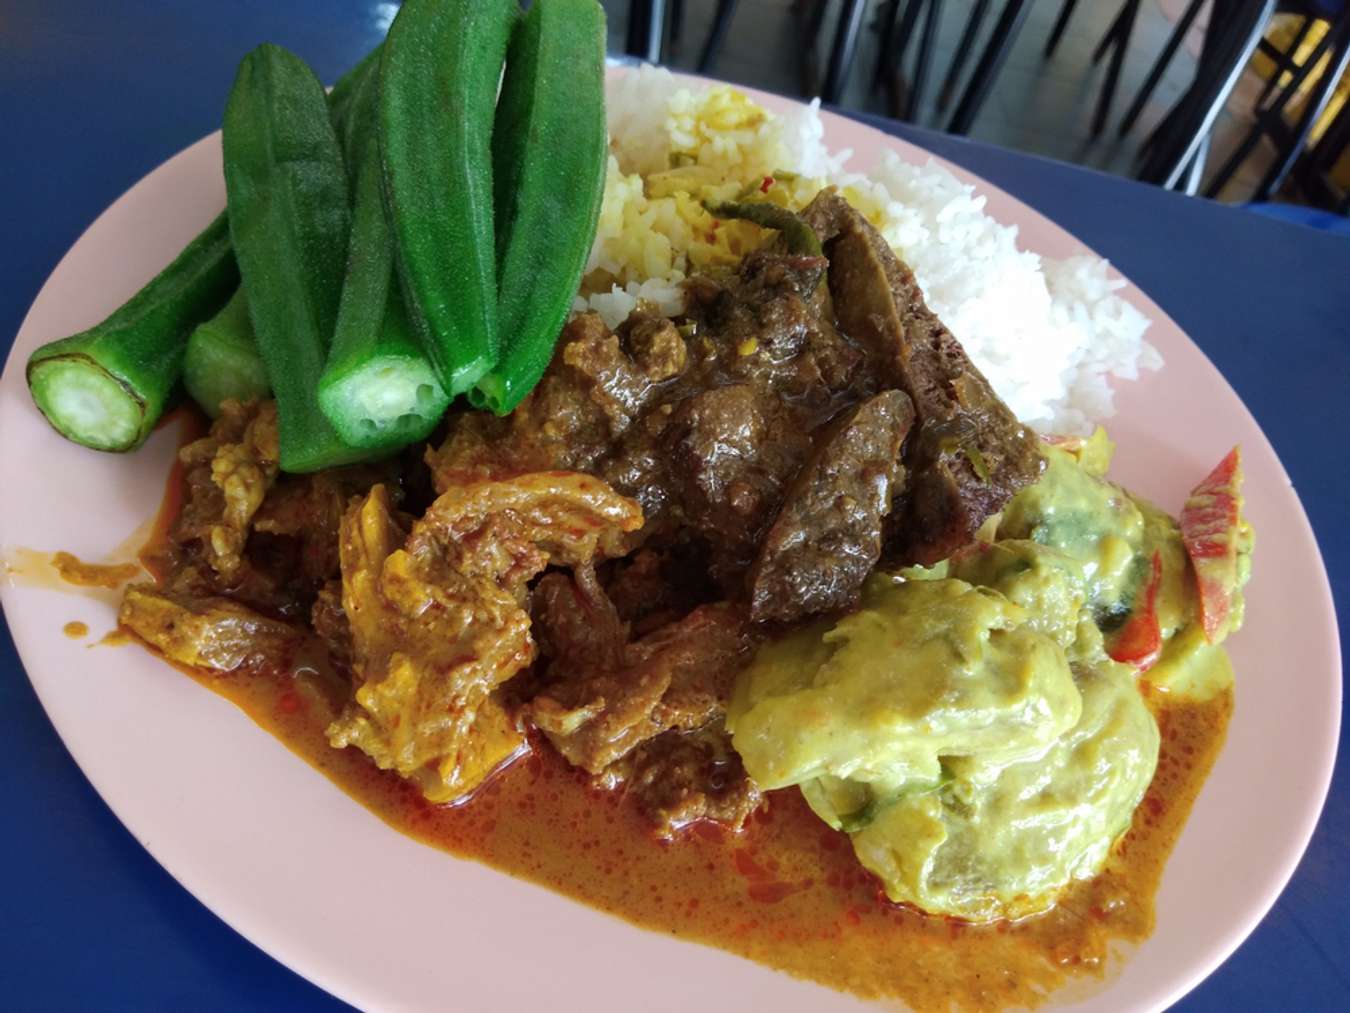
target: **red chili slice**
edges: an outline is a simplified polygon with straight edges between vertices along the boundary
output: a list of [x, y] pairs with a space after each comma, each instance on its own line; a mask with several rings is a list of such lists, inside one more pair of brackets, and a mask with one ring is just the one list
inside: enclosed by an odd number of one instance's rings
[[1161, 653], [1162, 639], [1156, 607], [1162, 576], [1162, 563], [1160, 553], [1156, 550], [1152, 557], [1149, 577], [1136, 599], [1135, 607], [1127, 621], [1118, 633], [1108, 650], [1108, 654], [1116, 661], [1135, 665], [1142, 673], [1156, 663]]
[[1237, 581], [1237, 548], [1240, 519], [1242, 477], [1240, 451], [1236, 446], [1190, 494], [1179, 518], [1182, 539], [1195, 573], [1202, 627], [1207, 641], [1213, 644], [1225, 630]]

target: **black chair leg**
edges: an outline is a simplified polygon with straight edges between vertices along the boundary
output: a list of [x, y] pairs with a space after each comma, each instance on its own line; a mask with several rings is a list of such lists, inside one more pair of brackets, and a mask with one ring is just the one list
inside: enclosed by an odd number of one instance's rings
[[937, 30], [941, 16], [942, 0], [928, 0], [927, 14], [920, 39], [915, 69], [906, 104], [905, 119], [912, 122], [916, 120], [922, 93], [925, 89], [931, 57], [937, 39]]
[[713, 23], [698, 60], [697, 69], [700, 74], [708, 74], [719, 54], [728, 32], [737, 7], [737, 0], [719, 0]]
[[1078, 0], [1065, 0], [1050, 33], [1043, 51], [1043, 58], [1048, 59], [1052, 57], [1058, 46], [1059, 42], [1076, 7]]
[[1171, 189], [1177, 186], [1212, 127], [1256, 47], [1275, 9], [1275, 0], [1214, 0], [1215, 8], [1195, 82], [1178, 104], [1175, 117], [1170, 117], [1167, 129], [1156, 133], [1138, 178]]
[[666, 15], [666, 0], [632, 0], [629, 10], [629, 20], [626, 44], [627, 54], [652, 63], [659, 63], [662, 57]]
[[[952, 94], [973, 48], [987, 11], [990, 0], [975, 0], [975, 4], [965, 26], [959, 43], [941, 87], [936, 109], [943, 112], [947, 108]], [[1068, 0], [1070, 4], [1077, 0]]]
[[1126, 18], [1132, 23], [1133, 15], [1129, 10], [1131, 6], [1130, 0], [1128, 0], [1121, 8], [1094, 50], [1091, 61], [1094, 65], [1098, 63], [1108, 48], [1115, 44], [1120, 49], [1128, 38], [1121, 38]]
[[1297, 33], [1286, 50], [1282, 52], [1276, 50], [1276, 55], [1267, 54], [1275, 65], [1273, 72], [1266, 82], [1255, 104], [1258, 109], [1264, 106], [1271, 93], [1276, 89], [1285, 72], [1294, 69], [1297, 52], [1311, 29], [1315, 19], [1311, 16], [1305, 16]]
[[828, 0], [797, 0], [799, 6], [810, 4], [810, 13], [806, 20], [805, 35], [807, 42], [813, 45], [819, 36], [828, 7]]
[[958, 134], [968, 133], [986, 98], [995, 78], [1024, 23], [1029, 9], [1028, 0], [1005, 0], [1005, 5], [991, 37], [986, 44], [970, 81], [947, 128], [949, 133]]
[[1101, 134], [1106, 122], [1118, 83], [1121, 69], [1131, 36], [1141, 0], [1127, 0], [1118, 18], [1117, 39], [1099, 97], [1091, 128], [1091, 136], [1095, 138]]
[[685, 0], [669, 0], [669, 27], [666, 40], [666, 49], [668, 54], [674, 54], [679, 51], [683, 34], [685, 7]]
[[[1280, 187], [1306, 144], [1313, 127], [1327, 106], [1337, 83], [1350, 65], [1350, 14], [1342, 14], [1337, 41], [1333, 43], [1331, 60], [1306, 102], [1298, 123], [1277, 157], [1261, 181], [1252, 197], [1252, 201], [1265, 201]], [[1307, 62], [1314, 63], [1314, 57]]]
[[1257, 146], [1264, 133], [1259, 125], [1254, 125], [1207, 185], [1203, 194], [1209, 198], [1216, 198], [1241, 164]]
[[[870, 86], [874, 91], [880, 86], [890, 67], [898, 58], [892, 57], [892, 47], [894, 40], [896, 25], [902, 0], [886, 0], [877, 20], [878, 49]], [[910, 0], [912, 6], [920, 0]]]
[[[916, 24], [923, 9], [930, 0], [907, 0], [899, 26], [887, 43], [879, 58], [879, 68], [881, 75], [874, 84], [874, 88], [889, 76], [894, 78], [898, 73], [909, 45]], [[904, 118], [903, 110], [891, 109], [892, 114]]]
[[1134, 124], [1163, 75], [1180, 44], [1189, 31], [1205, 0], [1191, 0], [1149, 73], [1140, 91], [1127, 111], [1118, 129], [1118, 136], [1124, 136]]
[[838, 104], [848, 80], [857, 49], [863, 18], [867, 5], [865, 0], [844, 0], [831, 49], [831, 54], [822, 91], [822, 100], [830, 104]]

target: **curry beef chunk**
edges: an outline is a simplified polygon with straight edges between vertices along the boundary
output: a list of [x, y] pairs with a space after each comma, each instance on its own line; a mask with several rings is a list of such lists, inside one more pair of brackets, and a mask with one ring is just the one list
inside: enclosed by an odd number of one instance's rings
[[[226, 670], [310, 637], [351, 680], [350, 700], [328, 732], [334, 746], [356, 745], [439, 801], [461, 797], [522, 746], [531, 724], [569, 761], [635, 799], [664, 835], [698, 819], [739, 827], [760, 801], [722, 727], [733, 682], [760, 638], [812, 616], [849, 609], [877, 564], [932, 563], [970, 542], [979, 526], [1040, 473], [1035, 444], [925, 304], [912, 275], [866, 221], [833, 191], [824, 191], [802, 215], [823, 242], [823, 257], [785, 252], [781, 240], [745, 257], [737, 272], [686, 282], [687, 310], [674, 321], [639, 311], [613, 330], [592, 312], [573, 317], [539, 386], [508, 417], [460, 411], [422, 465], [407, 458], [299, 477], [279, 473], [275, 408], [227, 403], [209, 436], [183, 449], [185, 505], [172, 534], [166, 581], [128, 596], [123, 622], [173, 657]], [[401, 512], [428, 477], [436, 498], [418, 517]]]
[[965, 354], [958, 341], [926, 305], [915, 278], [871, 225], [835, 191], [825, 190], [808, 207], [803, 215], [822, 241], [830, 261], [829, 286], [840, 326], [879, 357], [879, 367], [889, 382], [905, 391], [913, 401], [917, 427], [903, 456], [909, 475], [904, 503], [892, 512], [887, 525], [888, 559], [901, 563], [933, 564], [972, 541], [978, 528], [1020, 489], [1038, 479], [1043, 465], [1033, 432], [1021, 425]]

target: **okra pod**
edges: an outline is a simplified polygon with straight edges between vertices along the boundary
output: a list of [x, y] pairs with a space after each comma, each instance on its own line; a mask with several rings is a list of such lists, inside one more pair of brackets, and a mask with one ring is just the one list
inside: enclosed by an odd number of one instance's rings
[[272, 390], [254, 337], [245, 290], [241, 285], [217, 315], [195, 328], [188, 340], [183, 367], [183, 381], [188, 393], [211, 418], [219, 414], [220, 403], [226, 399], [248, 401], [267, 397]]
[[345, 169], [321, 84], [300, 58], [280, 47], [264, 43], [243, 59], [226, 106], [223, 129], [224, 162], [230, 230], [258, 344], [277, 403], [282, 470], [294, 472], [312, 471], [352, 462], [370, 454], [345, 445], [319, 408], [317, 392], [339, 306], [351, 221]]
[[27, 379], [34, 402], [54, 428], [65, 438], [100, 451], [129, 451], [140, 445], [150, 433], [179, 381], [189, 330], [219, 310], [239, 281], [225, 213], [220, 215], [150, 282], [100, 324], [81, 333], [43, 345], [28, 358]]
[[338, 317], [325, 371], [319, 381], [318, 397], [321, 408], [342, 439], [353, 446], [392, 449], [425, 438], [441, 419], [450, 401], [413, 334], [395, 275], [393, 237], [387, 221], [382, 196], [382, 169], [374, 123], [379, 79], [373, 76], [362, 84], [342, 133], [343, 148], [355, 156], [348, 164], [355, 190], [352, 231]]
[[606, 123], [604, 103], [605, 17], [597, 0], [537, 0], [512, 36], [492, 140], [498, 287], [497, 322], [501, 354], [497, 366], [477, 383], [471, 400], [502, 415], [514, 408], [543, 375], [578, 288], [595, 234], [604, 186], [606, 155]]
[[398, 268], [414, 330], [445, 389], [451, 396], [466, 391], [496, 363], [498, 343], [494, 243], [491, 144], [495, 104], [509, 37], [519, 15], [518, 0], [407, 0], [394, 20], [385, 43], [380, 69], [379, 126], [386, 198], [396, 242]]

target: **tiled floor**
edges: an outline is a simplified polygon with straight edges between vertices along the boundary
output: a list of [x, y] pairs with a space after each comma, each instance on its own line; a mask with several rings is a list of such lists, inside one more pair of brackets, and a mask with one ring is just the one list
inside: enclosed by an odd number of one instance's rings
[[[970, 134], [979, 140], [1132, 176], [1139, 144], [1191, 82], [1196, 58], [1186, 45], [1179, 49], [1137, 124], [1123, 139], [1116, 136], [1118, 121], [1140, 87], [1173, 27], [1165, 11], [1185, 6], [1173, 0], [1145, 0], [1140, 9], [1106, 129], [1100, 138], [1091, 138], [1090, 124], [1107, 63], [1091, 64], [1092, 51], [1121, 6], [1118, 0], [1085, 0], [1079, 3], [1053, 58], [1044, 61], [1041, 52], [1063, 0], [1033, 0], [1024, 28]], [[719, 78], [788, 94], [801, 93], [801, 65], [791, 0], [741, 0], [713, 74]], [[935, 109], [938, 92], [973, 5], [972, 0], [946, 0], [919, 122], [940, 128], [951, 114]], [[842, 104], [881, 113], [889, 113], [887, 91], [870, 87], [878, 49], [878, 34], [871, 28], [884, 4], [874, 0], [870, 7], [857, 58]], [[1245, 134], [1260, 81], [1250, 74], [1243, 79], [1216, 130], [1209, 165], [1212, 172]], [[686, 0], [682, 40], [669, 61], [673, 67], [693, 69], [716, 6], [715, 0]], [[1256, 155], [1220, 196], [1232, 200], [1246, 199], [1264, 167]], [[610, 16], [611, 47], [622, 50], [628, 0], [602, 0]], [[817, 46], [823, 60], [839, 4], [832, 2]], [[1002, 3], [993, 2], [983, 30], [990, 31]], [[978, 51], [967, 61], [967, 74], [976, 61]]]

